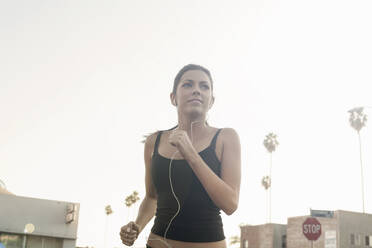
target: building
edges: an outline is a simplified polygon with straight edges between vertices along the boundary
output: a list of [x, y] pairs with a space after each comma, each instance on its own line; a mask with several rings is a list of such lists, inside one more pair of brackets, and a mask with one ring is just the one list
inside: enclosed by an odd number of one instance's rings
[[0, 247], [11, 248], [75, 248], [77, 236], [77, 232], [79, 211], [79, 203], [66, 202], [47, 200], [17, 196], [10, 194], [0, 194]]
[[[372, 215], [355, 212], [338, 210], [334, 212], [333, 216], [327, 217], [315, 217], [321, 223], [321, 236], [315, 241], [313, 241], [312, 248], [365, 248], [372, 247]], [[287, 233], [287, 248], [297, 248], [310, 247], [311, 243], [304, 235], [302, 226], [304, 222], [309, 216], [302, 216], [298, 217], [294, 217], [288, 218]]]
[[[316, 211], [311, 211], [312, 216], [307, 216], [292, 217], [288, 218], [287, 225], [272, 224], [268, 224], [252, 226], [251, 225], [241, 226], [241, 248], [304, 248], [308, 247], [315, 248], [365, 248], [372, 247], [372, 214], [353, 212], [340, 210], [334, 211]], [[308, 217], [314, 217], [320, 224], [320, 234], [317, 240], [313, 241], [309, 241], [305, 236], [303, 232], [303, 225]]]
[[257, 225], [247, 225], [241, 226], [241, 248], [286, 248], [286, 230], [287, 226], [282, 224], [278, 224], [268, 223], [269, 224]]

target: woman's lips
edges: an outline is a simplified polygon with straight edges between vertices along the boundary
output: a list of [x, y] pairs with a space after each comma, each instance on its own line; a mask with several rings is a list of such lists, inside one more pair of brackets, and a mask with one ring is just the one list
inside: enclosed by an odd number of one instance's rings
[[187, 102], [197, 102], [201, 103], [203, 102], [199, 99], [192, 99]]

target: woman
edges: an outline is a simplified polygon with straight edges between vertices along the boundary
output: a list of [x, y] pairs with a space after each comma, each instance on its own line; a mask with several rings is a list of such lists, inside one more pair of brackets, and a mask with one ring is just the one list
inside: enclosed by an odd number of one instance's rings
[[173, 91], [170, 95], [171, 103], [177, 108], [178, 118], [178, 125], [170, 130], [160, 131], [149, 136], [145, 143], [144, 157], [146, 171], [145, 175], [146, 195], [141, 204], [137, 218], [135, 222], [131, 222], [121, 228], [120, 234], [123, 244], [131, 246], [145, 226], [156, 213], [156, 217], [147, 242], [147, 248], [227, 248], [220, 213], [220, 209], [230, 216], [238, 207], [240, 184], [240, 169], [241, 165], [239, 137], [233, 129], [229, 128], [218, 129], [207, 124], [206, 120], [207, 112], [214, 104], [213, 87], [213, 82], [209, 71], [202, 66], [190, 64], [181, 69], [174, 81]]

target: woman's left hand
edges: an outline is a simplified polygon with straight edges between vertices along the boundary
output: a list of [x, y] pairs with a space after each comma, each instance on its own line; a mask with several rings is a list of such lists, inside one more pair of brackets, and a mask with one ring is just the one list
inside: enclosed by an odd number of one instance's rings
[[196, 151], [195, 150], [191, 141], [186, 131], [184, 130], [177, 129], [172, 132], [171, 133], [169, 136], [169, 143], [177, 148], [181, 154], [185, 157], [190, 154], [194, 153]]

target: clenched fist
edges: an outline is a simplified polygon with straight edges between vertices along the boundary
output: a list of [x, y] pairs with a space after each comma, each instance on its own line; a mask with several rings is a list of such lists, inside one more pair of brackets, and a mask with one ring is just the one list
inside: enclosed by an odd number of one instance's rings
[[123, 244], [127, 245], [128, 246], [132, 246], [134, 242], [137, 238], [139, 234], [140, 228], [140, 226], [134, 222], [132, 221], [126, 225], [121, 228], [120, 232], [120, 236]]

